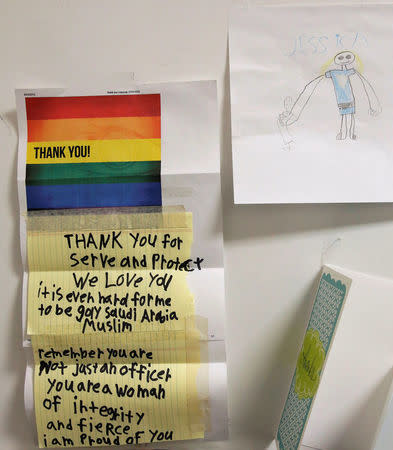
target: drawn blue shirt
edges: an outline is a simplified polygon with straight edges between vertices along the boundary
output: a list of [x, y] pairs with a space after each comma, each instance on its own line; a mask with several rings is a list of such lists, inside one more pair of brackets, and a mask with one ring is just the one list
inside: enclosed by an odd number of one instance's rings
[[334, 87], [338, 105], [349, 105], [353, 106], [354, 98], [352, 88], [349, 77], [357, 72], [352, 68], [341, 70], [339, 69], [335, 70], [331, 70], [325, 73], [325, 77], [333, 79], [332, 80]]

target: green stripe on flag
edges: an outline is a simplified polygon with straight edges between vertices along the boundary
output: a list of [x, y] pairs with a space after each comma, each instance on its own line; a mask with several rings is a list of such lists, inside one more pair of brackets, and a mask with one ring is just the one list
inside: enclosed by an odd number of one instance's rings
[[161, 161], [135, 161], [131, 162], [86, 163], [44, 164], [26, 164], [26, 184], [31, 186], [50, 185], [83, 184], [108, 183], [147, 182], [160, 182]]

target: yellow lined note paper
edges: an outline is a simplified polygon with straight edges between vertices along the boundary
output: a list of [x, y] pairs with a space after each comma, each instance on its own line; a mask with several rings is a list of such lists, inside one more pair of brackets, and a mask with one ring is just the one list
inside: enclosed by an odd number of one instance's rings
[[180, 330], [183, 326], [183, 319], [189, 319], [195, 316], [194, 300], [187, 283], [186, 274], [173, 271], [81, 271], [31, 272], [29, 280], [28, 334], [79, 334], [103, 332], [159, 331], [163, 329]]
[[35, 364], [34, 387], [37, 427], [40, 447], [97, 446], [131, 444], [202, 438], [206, 428], [206, 377], [201, 374], [200, 332], [196, 328], [194, 299], [187, 282], [187, 275], [192, 271], [202, 269], [203, 258], [191, 258], [192, 234], [192, 215], [177, 208], [147, 211], [125, 208], [117, 212], [84, 210], [76, 212], [65, 211], [55, 216], [45, 213], [30, 213], [27, 223], [28, 262], [29, 268], [28, 295], [28, 332], [32, 340]]
[[102, 334], [78, 336], [43, 336], [33, 337], [34, 357], [36, 366], [34, 383], [35, 407], [40, 447], [115, 445], [145, 443], [173, 440], [202, 438], [204, 433], [204, 419], [200, 409], [195, 409], [198, 399], [195, 374], [199, 366], [199, 352], [188, 351], [186, 332], [145, 333], [125, 334]]
[[[201, 263], [198, 258], [194, 261], [190, 258], [192, 241], [192, 215], [187, 213], [166, 216], [138, 214], [120, 218], [114, 222], [117, 226], [122, 225], [123, 229], [112, 229], [106, 227], [115, 224], [108, 218], [104, 219], [105, 228], [98, 232], [96, 225], [100, 217], [94, 214], [67, 216], [68, 224], [58, 224], [60, 228], [48, 229], [45, 222], [50, 219], [46, 216], [33, 218], [28, 233], [28, 262], [30, 270], [28, 288], [28, 334], [72, 334], [98, 332], [122, 332], [170, 329], [178, 330], [183, 319], [189, 319], [195, 315], [193, 296], [189, 290], [186, 277], [190, 271], [197, 270]], [[38, 231], [38, 225], [48, 231]]]
[[[176, 214], [163, 216], [156, 214], [135, 214], [114, 216], [112, 220], [106, 217], [107, 225], [97, 229], [103, 216], [94, 214], [68, 216], [55, 219], [55, 226], [46, 228], [45, 226], [50, 220], [51, 216], [32, 216], [28, 218], [28, 263], [30, 271], [98, 270], [110, 270], [114, 269], [133, 270], [142, 269], [187, 271], [186, 262], [197, 264], [198, 260], [189, 261], [193, 236], [192, 231], [192, 213]], [[62, 220], [67, 221], [63, 226]]]

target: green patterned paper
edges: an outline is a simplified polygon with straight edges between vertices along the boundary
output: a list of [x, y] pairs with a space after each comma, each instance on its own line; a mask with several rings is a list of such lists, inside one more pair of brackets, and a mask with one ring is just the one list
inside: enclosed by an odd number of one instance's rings
[[295, 450], [299, 448], [306, 424], [311, 411], [311, 407], [319, 385], [326, 359], [351, 282], [351, 280], [326, 266], [323, 266], [322, 272], [313, 308], [295, 370], [288, 395], [281, 418], [277, 435], [277, 443], [280, 450]]

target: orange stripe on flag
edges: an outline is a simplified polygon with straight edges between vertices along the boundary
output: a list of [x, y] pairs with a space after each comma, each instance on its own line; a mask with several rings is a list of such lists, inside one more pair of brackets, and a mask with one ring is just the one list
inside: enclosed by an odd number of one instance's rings
[[28, 120], [28, 142], [57, 141], [84, 140], [132, 139], [159, 139], [161, 136], [161, 120], [159, 116], [153, 117], [125, 117], [103, 118], [64, 119], [44, 120]]

